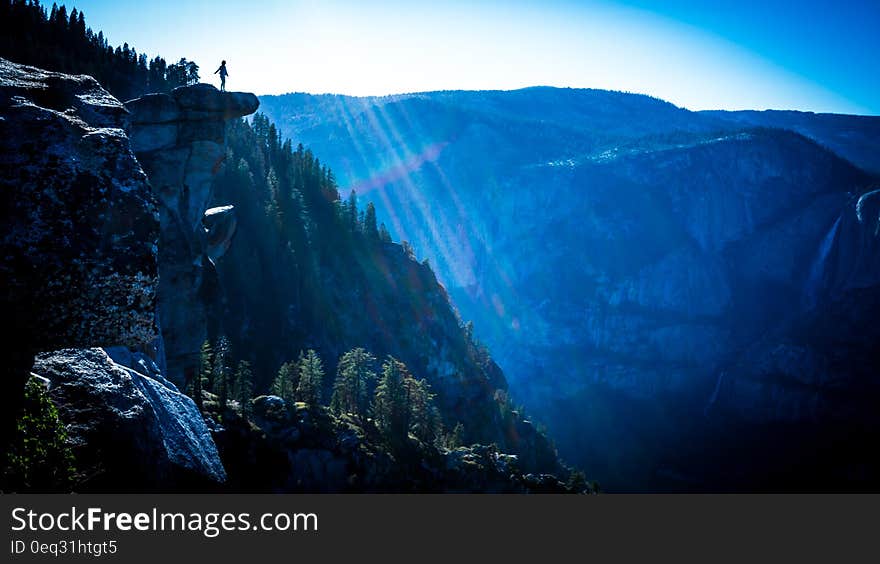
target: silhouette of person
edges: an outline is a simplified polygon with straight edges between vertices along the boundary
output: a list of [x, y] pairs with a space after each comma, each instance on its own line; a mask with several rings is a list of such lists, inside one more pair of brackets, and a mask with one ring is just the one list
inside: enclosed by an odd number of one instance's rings
[[226, 62], [224, 59], [221, 63], [220, 67], [216, 70], [214, 74], [219, 73], [221, 81], [221, 85], [220, 90], [225, 91], [226, 76], [228, 76], [228, 72], [226, 68]]

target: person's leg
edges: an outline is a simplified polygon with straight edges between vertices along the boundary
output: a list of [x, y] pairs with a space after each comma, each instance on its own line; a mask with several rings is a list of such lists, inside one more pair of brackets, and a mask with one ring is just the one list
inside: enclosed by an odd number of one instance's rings
[[220, 90], [223, 91], [225, 91], [225, 84], [226, 80], [225, 76], [221, 76], [221, 86]]

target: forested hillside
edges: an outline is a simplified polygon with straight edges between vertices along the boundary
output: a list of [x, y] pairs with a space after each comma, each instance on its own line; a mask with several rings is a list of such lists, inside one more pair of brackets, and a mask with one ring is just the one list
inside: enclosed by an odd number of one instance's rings
[[198, 65], [183, 58], [170, 64], [160, 56], [150, 57], [145, 53], [139, 53], [127, 43], [114, 47], [109, 44], [102, 31], [95, 32], [86, 25], [84, 12], [74, 8], [68, 12], [66, 5], [53, 4], [49, 11], [36, 0], [1, 0], [0, 5], [0, 56], [16, 62], [70, 74], [85, 74], [93, 77], [120, 100], [125, 101], [149, 92], [167, 92], [176, 87], [198, 82]]
[[[253, 365], [255, 393], [266, 392], [280, 371], [297, 361], [301, 352], [313, 348], [330, 368], [349, 350], [360, 347], [381, 358], [392, 355], [417, 377], [429, 382], [447, 432], [460, 425], [461, 441], [495, 443], [503, 449], [522, 454], [530, 469], [551, 471], [557, 465], [549, 443], [532, 428], [517, 428], [504, 377], [484, 346], [475, 341], [470, 326], [461, 321], [427, 261], [419, 263], [409, 245], [393, 243], [383, 223], [379, 223], [373, 206], [359, 207], [355, 192], [342, 202], [333, 175], [311, 152], [280, 138], [274, 125], [258, 113], [250, 124], [242, 120], [229, 124], [227, 166], [216, 178], [215, 204], [233, 204], [239, 226], [229, 253], [218, 261], [216, 287], [207, 290], [213, 340], [226, 339], [232, 356]], [[319, 383], [326, 401], [332, 396], [333, 374]]]

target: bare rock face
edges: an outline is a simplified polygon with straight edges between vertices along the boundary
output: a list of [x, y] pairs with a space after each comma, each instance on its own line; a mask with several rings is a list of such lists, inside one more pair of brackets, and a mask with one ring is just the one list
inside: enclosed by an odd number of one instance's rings
[[[50, 396], [59, 409], [59, 414], [67, 429], [80, 475], [77, 486], [79, 491], [132, 491], [205, 490], [226, 479], [226, 474], [209, 431], [193, 401], [163, 380], [158, 370], [149, 358], [130, 354], [126, 348], [118, 347], [106, 352], [100, 348], [62, 350], [38, 355], [32, 372], [48, 380]], [[138, 371], [116, 361], [116, 359], [138, 366]], [[132, 357], [112, 359], [108, 352], [118, 357], [128, 355]]]
[[[854, 203], [847, 207], [823, 239], [823, 244], [829, 244], [827, 250], [820, 246], [816, 260], [818, 282], [832, 300], [847, 290], [875, 287], [880, 284], [880, 188], [861, 195]], [[826, 256], [821, 256], [822, 251], [826, 251]], [[840, 226], [835, 231], [835, 224]]]
[[212, 179], [225, 159], [225, 121], [255, 112], [259, 104], [255, 95], [247, 93], [221, 92], [209, 85], [202, 84], [175, 89], [171, 94], [151, 94], [126, 102], [132, 121], [132, 147], [148, 176], [158, 201], [161, 227], [159, 249], [160, 278], [158, 294], [158, 314], [165, 350], [168, 378], [183, 387], [197, 371], [199, 349], [206, 336], [206, 313], [201, 296], [206, 271], [211, 269], [209, 249], [219, 259], [217, 252], [222, 245], [210, 245], [203, 221], [212, 196]]
[[876, 313], [880, 307], [880, 190], [873, 190], [848, 203], [837, 217], [830, 221], [826, 231], [810, 254], [809, 268], [802, 293], [803, 308], [791, 322], [779, 330], [769, 331], [742, 355], [719, 382], [717, 395], [720, 408], [736, 409], [751, 421], [797, 423], [805, 422], [854, 421], [877, 428], [880, 423], [874, 400], [880, 391], [875, 372], [880, 355], [876, 347], [880, 339], [880, 325], [876, 321]]
[[[3, 422], [2, 448], [13, 430], [24, 383], [32, 372], [48, 380], [51, 397], [69, 434], [80, 473], [75, 489], [87, 491], [210, 489], [227, 478], [212, 438], [194, 402], [164, 377], [164, 342], [156, 326], [160, 274], [167, 277], [165, 292], [198, 288], [181, 284], [175, 273], [203, 264], [205, 231], [200, 222], [210, 193], [210, 177], [223, 155], [223, 120], [257, 105], [246, 96], [216, 96], [201, 87], [183, 91], [180, 105], [174, 96], [147, 97], [146, 109], [130, 140], [131, 113], [89, 76], [72, 76], [19, 65], [0, 59], [0, 192], [2, 200], [0, 283], [3, 317], [13, 331], [2, 343], [3, 366], [0, 374]], [[165, 300], [166, 311], [188, 319], [191, 292], [182, 300]], [[175, 128], [167, 151], [154, 147], [169, 123]], [[153, 148], [145, 153], [150, 180], [131, 149], [144, 150], [145, 143]], [[162, 123], [143, 126], [144, 114]], [[178, 340], [170, 339], [177, 352], [181, 347]], [[168, 260], [168, 268], [160, 267], [159, 259]]]
[[117, 345], [136, 346], [150, 342], [156, 336], [155, 317], [159, 222], [156, 204], [146, 176], [132, 152], [126, 132], [127, 110], [91, 77], [65, 75], [0, 60], [0, 257], [0, 310], [10, 333], [3, 343], [3, 419], [13, 417], [34, 353], [68, 347]]
[[4, 314], [34, 351], [76, 346], [123, 345], [135, 346], [150, 341], [155, 335], [154, 316], [157, 269], [158, 212], [145, 174], [132, 153], [125, 131], [126, 109], [90, 77], [53, 73], [0, 60], [0, 189], [3, 198], [0, 279]]

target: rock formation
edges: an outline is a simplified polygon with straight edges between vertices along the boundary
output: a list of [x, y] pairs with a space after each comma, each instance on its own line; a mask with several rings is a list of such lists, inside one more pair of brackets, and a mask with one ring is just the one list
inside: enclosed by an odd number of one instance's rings
[[218, 257], [235, 226], [227, 224], [218, 241], [215, 230], [209, 243], [203, 221], [212, 195], [212, 180], [225, 158], [225, 121], [255, 112], [259, 104], [254, 94], [221, 92], [209, 84], [177, 88], [170, 94], [149, 94], [126, 103], [132, 122], [132, 148], [147, 174], [158, 202], [160, 216], [158, 314], [164, 347], [168, 378], [180, 387], [185, 386], [197, 369], [199, 348], [206, 337], [206, 312], [201, 295], [206, 270], [213, 268], [209, 259]]
[[[204, 488], [225, 480], [225, 472], [208, 429], [194, 404], [163, 374], [165, 342], [169, 350], [171, 374], [182, 385], [185, 361], [197, 351], [204, 337], [204, 317], [198, 294], [202, 271], [227, 248], [236, 224], [230, 209], [216, 210], [206, 227], [201, 222], [210, 197], [211, 178], [224, 157], [224, 120], [252, 112], [258, 104], [254, 95], [221, 93], [205, 85], [177, 89], [172, 95], [150, 95], [130, 102], [131, 111], [87, 76], [68, 76], [0, 60], [0, 182], [3, 204], [0, 280], [3, 314], [15, 331], [4, 342], [4, 433], [9, 433], [29, 370], [48, 381], [50, 395], [74, 445], [80, 475], [77, 490]], [[164, 335], [157, 334], [157, 317], [166, 329]], [[149, 178], [134, 154], [142, 155]]]
[[333, 418], [323, 409], [313, 409], [300, 402], [290, 406], [277, 396], [259, 396], [253, 402], [253, 414], [250, 421], [244, 421], [237, 412], [227, 410], [222, 429], [215, 435], [229, 473], [228, 490], [241, 492], [426, 493], [581, 493], [561, 483], [554, 475], [531, 473], [526, 469], [530, 463], [517, 456], [501, 452], [496, 445], [489, 446], [477, 444], [448, 449], [427, 449], [420, 453], [403, 451], [392, 454], [375, 433], [360, 426], [354, 417]]
[[145, 344], [154, 339], [159, 217], [147, 177], [131, 151], [125, 129], [128, 125], [126, 108], [89, 76], [71, 76], [19, 65], [0, 59], [0, 217], [0, 289], [0, 307], [8, 330], [3, 342], [3, 431], [14, 413], [35, 352], [71, 347]]
[[58, 406], [60, 418], [65, 423], [79, 474], [76, 487], [78, 491], [131, 491], [204, 490], [225, 480], [226, 474], [209, 431], [193, 401], [163, 379], [156, 366], [148, 357], [131, 355], [127, 348], [120, 347], [109, 350], [120, 361], [136, 365], [139, 372], [118, 362], [101, 349], [67, 349], [38, 355], [32, 373], [48, 380], [50, 398]]
[[206, 230], [207, 244], [206, 253], [211, 262], [215, 264], [227, 251], [237, 228], [237, 220], [234, 210], [234, 206], [228, 205], [209, 209], [205, 212], [203, 222]]
[[803, 423], [812, 424], [857, 421], [865, 428], [880, 428], [880, 417], [875, 408], [875, 399], [880, 390], [875, 371], [879, 358], [880, 328], [875, 317], [880, 305], [880, 191], [871, 191], [849, 202], [834, 220], [813, 251], [808, 276], [804, 285], [802, 309], [794, 309], [790, 318], [781, 328], [773, 328], [760, 338], [731, 366], [718, 386], [718, 409], [738, 411], [750, 421], [761, 423]]

